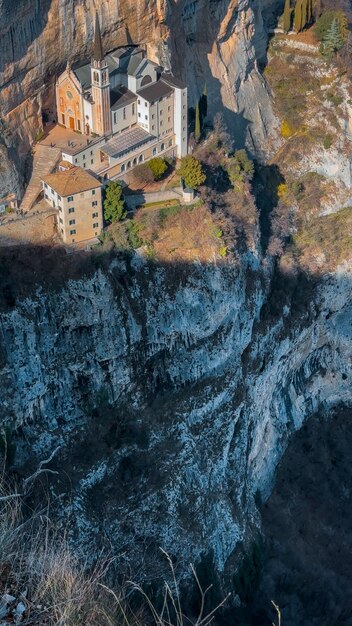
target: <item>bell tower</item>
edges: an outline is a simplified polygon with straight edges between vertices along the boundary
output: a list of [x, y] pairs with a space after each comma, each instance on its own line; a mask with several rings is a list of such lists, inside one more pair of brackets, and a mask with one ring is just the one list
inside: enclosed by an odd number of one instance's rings
[[99, 20], [98, 14], [96, 11], [95, 22], [94, 47], [91, 64], [92, 96], [94, 104], [93, 107], [93, 131], [99, 135], [109, 134], [111, 130], [110, 101], [110, 92], [109, 71], [108, 66], [104, 58]]

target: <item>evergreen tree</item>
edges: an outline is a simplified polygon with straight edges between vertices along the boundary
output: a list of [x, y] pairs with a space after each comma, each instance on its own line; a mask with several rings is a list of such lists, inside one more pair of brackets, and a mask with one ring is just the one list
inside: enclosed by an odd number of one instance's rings
[[200, 115], [199, 104], [197, 100], [195, 111], [195, 141], [198, 142], [200, 138], [201, 131], [200, 120]]
[[283, 28], [285, 33], [289, 32], [291, 28], [291, 4], [290, 0], [285, 0], [285, 4], [283, 16]]
[[310, 25], [312, 21], [313, 17], [313, 0], [308, 0], [307, 15], [307, 21], [308, 25]]
[[190, 187], [194, 189], [204, 183], [206, 178], [200, 162], [192, 155], [187, 155], [181, 159], [181, 163], [180, 167], [177, 172], [179, 176], [183, 178], [186, 186]]
[[334, 53], [342, 48], [344, 44], [344, 38], [341, 31], [341, 25], [338, 19], [334, 18], [323, 40], [321, 47], [321, 52], [325, 57], [329, 59]]
[[205, 81], [202, 97], [203, 109], [203, 116], [206, 117], [208, 112], [208, 105], [207, 90], [207, 86]]
[[104, 216], [105, 220], [113, 223], [124, 219], [128, 215], [124, 209], [125, 200], [124, 199], [121, 184], [115, 181], [111, 181], [107, 186], [105, 191], [104, 210]]
[[294, 17], [294, 28], [297, 33], [301, 31], [302, 29], [302, 0], [296, 0], [295, 10]]

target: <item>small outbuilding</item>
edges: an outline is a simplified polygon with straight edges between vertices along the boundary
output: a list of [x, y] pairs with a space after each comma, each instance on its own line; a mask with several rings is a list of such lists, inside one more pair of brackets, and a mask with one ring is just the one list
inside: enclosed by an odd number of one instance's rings
[[185, 203], [189, 203], [193, 202], [195, 197], [195, 193], [194, 189], [187, 187], [186, 186], [183, 190], [183, 199]]

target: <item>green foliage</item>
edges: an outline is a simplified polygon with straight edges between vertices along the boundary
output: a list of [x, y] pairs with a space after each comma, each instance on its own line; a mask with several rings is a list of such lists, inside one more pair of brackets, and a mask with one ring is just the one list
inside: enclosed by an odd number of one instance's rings
[[227, 249], [226, 245], [222, 245], [221, 247], [220, 245], [219, 253], [222, 258], [225, 258], [227, 255]]
[[35, 137], [35, 141], [38, 142], [45, 136], [45, 133], [43, 129], [41, 129], [37, 134]]
[[156, 157], [147, 162], [147, 164], [153, 175], [154, 179], [155, 180], [159, 180], [167, 170], [168, 166], [164, 159], [160, 157]]
[[335, 53], [342, 48], [345, 42], [344, 28], [338, 18], [334, 17], [329, 28], [324, 36], [320, 46], [320, 52], [325, 58], [329, 60], [333, 55]]
[[174, 216], [175, 215], [179, 213], [181, 209], [182, 208], [180, 204], [176, 204], [178, 205], [175, 205], [164, 207], [159, 211], [159, 224], [162, 228], [164, 224], [168, 217]]
[[326, 96], [329, 102], [331, 102], [334, 106], [338, 106], [343, 103], [343, 97], [337, 94], [332, 91], [330, 91], [326, 93]]
[[324, 149], [328, 150], [332, 146], [333, 140], [332, 136], [328, 134], [323, 139], [323, 145]]
[[329, 31], [331, 27], [332, 23], [335, 19], [339, 22], [341, 34], [344, 40], [346, 39], [347, 35], [347, 19], [346, 15], [343, 11], [337, 10], [331, 10], [329, 11], [324, 11], [317, 21], [315, 27], [315, 35], [319, 41], [323, 42]]
[[204, 119], [207, 115], [208, 111], [208, 107], [207, 88], [206, 83], [204, 83], [204, 86], [203, 93], [199, 101], [200, 122], [201, 127], [202, 127]]
[[250, 599], [259, 582], [264, 562], [264, 551], [262, 539], [259, 536], [258, 540], [253, 543], [248, 553], [246, 554], [238, 571], [234, 577], [234, 585], [235, 591], [239, 596], [242, 601], [247, 603]]
[[205, 174], [202, 168], [201, 162], [192, 155], [187, 155], [181, 159], [181, 164], [177, 172], [184, 180], [186, 184], [186, 186], [195, 189], [201, 185], [205, 182], [206, 178]]
[[254, 163], [249, 158], [245, 149], [240, 149], [242, 150], [237, 150], [232, 158], [228, 160], [226, 167], [231, 183], [234, 187], [237, 183], [241, 183], [245, 181], [249, 182], [252, 180], [254, 173]]
[[195, 109], [195, 133], [194, 131], [195, 141], [198, 142], [199, 141], [201, 132], [200, 117], [200, 110], [198, 101], [197, 101]]
[[140, 226], [132, 219], [133, 220], [128, 220], [126, 223], [127, 235], [129, 244], [132, 249], [136, 249], [142, 246], [144, 242], [143, 241], [139, 235], [140, 230]]
[[285, 0], [285, 4], [283, 16], [283, 28], [285, 33], [288, 33], [291, 29], [291, 4], [290, 0]]
[[126, 219], [127, 213], [124, 209], [125, 200], [124, 199], [121, 184], [115, 181], [111, 181], [105, 188], [104, 211], [104, 217], [106, 221], [112, 223]]

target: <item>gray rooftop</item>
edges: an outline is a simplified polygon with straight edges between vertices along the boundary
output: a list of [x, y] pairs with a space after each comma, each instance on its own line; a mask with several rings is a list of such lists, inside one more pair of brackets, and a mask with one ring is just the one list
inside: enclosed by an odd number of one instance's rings
[[120, 88], [116, 88], [110, 91], [110, 105], [112, 110], [116, 110], [120, 108], [120, 107], [137, 100], [137, 96], [132, 92], [122, 85]]
[[177, 88], [183, 89], [187, 88], [185, 82], [180, 79], [175, 77], [171, 74], [166, 72], [164, 72], [161, 78], [167, 82], [169, 84]]
[[[130, 68], [136, 70], [141, 63], [145, 54], [143, 50], [134, 46], [119, 48], [109, 53], [104, 57], [108, 67], [110, 75], [118, 73], [131, 74]], [[73, 67], [73, 70], [81, 84], [84, 91], [90, 89], [91, 85], [91, 63], [89, 62]]]
[[101, 147], [101, 151], [113, 158], [117, 159], [128, 153], [133, 151], [145, 144], [156, 140], [156, 137], [150, 134], [138, 126], [136, 126], [131, 129], [122, 133], [108, 141], [105, 145]]
[[160, 80], [155, 83], [146, 86], [137, 91], [137, 94], [149, 102], [153, 102], [159, 99], [168, 95], [173, 92], [173, 87], [167, 84], [162, 80]]

